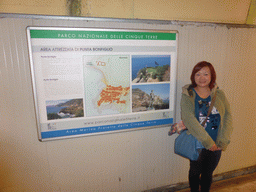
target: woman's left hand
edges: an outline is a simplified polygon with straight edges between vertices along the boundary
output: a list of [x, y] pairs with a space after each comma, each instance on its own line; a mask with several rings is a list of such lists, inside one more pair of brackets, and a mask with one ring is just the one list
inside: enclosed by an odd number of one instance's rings
[[222, 149], [216, 146], [218, 145], [215, 144], [208, 150], [213, 151], [217, 151]]

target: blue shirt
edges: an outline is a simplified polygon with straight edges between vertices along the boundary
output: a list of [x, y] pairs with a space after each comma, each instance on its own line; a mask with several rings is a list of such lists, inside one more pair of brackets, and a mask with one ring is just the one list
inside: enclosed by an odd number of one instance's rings
[[[196, 92], [195, 103], [195, 111], [196, 117], [200, 124], [202, 124], [206, 117], [211, 103], [211, 96], [208, 97], [204, 99], [199, 96], [194, 89], [195, 94]], [[207, 120], [204, 127], [207, 132], [211, 137], [215, 142], [216, 140], [220, 123], [220, 115], [216, 108], [214, 106], [211, 112], [211, 113], [207, 119]]]

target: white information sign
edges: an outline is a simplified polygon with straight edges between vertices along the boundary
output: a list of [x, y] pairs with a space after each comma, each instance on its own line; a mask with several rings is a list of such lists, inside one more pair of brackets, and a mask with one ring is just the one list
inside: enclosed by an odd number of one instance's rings
[[109, 29], [65, 28], [27, 27], [27, 31], [31, 64], [31, 69], [39, 137], [39, 141], [107, 133], [158, 127], [173, 123], [175, 100], [177, 56], [177, 32], [165, 31], [138, 31]]

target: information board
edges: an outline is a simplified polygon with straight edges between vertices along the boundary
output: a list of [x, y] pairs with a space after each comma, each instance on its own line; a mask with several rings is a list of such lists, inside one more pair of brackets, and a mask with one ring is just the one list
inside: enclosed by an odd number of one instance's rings
[[165, 126], [173, 123], [175, 103], [177, 57], [177, 32], [168, 31], [128, 30], [106, 29], [34, 27], [28, 27], [27, 31], [35, 106], [37, 119], [39, 140], [42, 141], [65, 138], [134, 130]]

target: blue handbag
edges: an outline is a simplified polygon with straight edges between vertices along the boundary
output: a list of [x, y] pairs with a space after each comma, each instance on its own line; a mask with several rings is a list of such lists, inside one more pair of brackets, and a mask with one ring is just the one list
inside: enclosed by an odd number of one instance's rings
[[[185, 130], [181, 132], [181, 133], [175, 140], [174, 150], [175, 154], [177, 154], [181, 156], [189, 159], [193, 161], [199, 160], [198, 159], [201, 152], [201, 151], [204, 147], [201, 142], [198, 141], [193, 135], [189, 134], [187, 134], [187, 130]], [[216, 98], [216, 93], [215, 93], [212, 99], [211, 104], [208, 110], [207, 115], [205, 119], [202, 123], [203, 128], [211, 112], [215, 102]]]
[[189, 134], [188, 136], [187, 131], [188, 130], [185, 130], [181, 132], [181, 133], [175, 140], [174, 150], [175, 154], [177, 154], [181, 156], [189, 159], [193, 161], [199, 160], [198, 159], [201, 151], [204, 147], [193, 135]]

